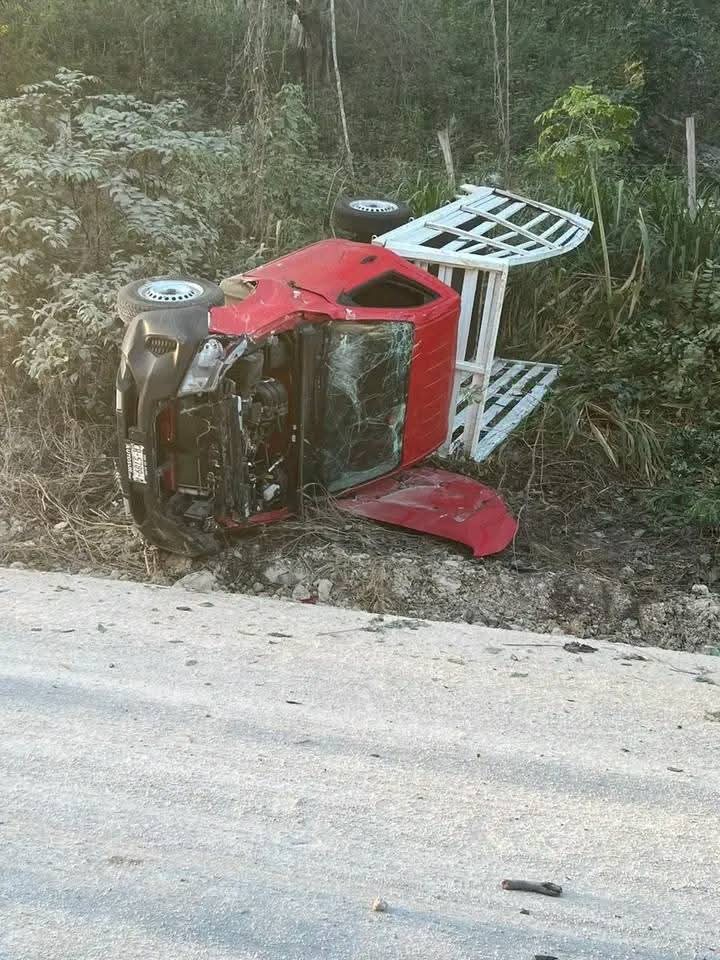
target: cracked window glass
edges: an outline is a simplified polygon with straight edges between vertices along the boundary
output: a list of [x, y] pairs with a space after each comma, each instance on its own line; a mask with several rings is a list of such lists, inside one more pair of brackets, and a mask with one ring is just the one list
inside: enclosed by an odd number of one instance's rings
[[330, 325], [328, 333], [325, 410], [321, 458], [325, 486], [331, 492], [337, 492], [384, 475], [399, 465], [402, 454], [408, 380], [414, 333], [412, 324], [395, 322], [381, 323], [336, 323]]

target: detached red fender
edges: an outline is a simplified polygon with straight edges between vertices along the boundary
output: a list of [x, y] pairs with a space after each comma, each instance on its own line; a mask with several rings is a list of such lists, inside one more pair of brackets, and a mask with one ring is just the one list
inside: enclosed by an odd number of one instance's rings
[[470, 547], [475, 557], [486, 556], [501, 552], [511, 543], [517, 531], [518, 523], [497, 493], [469, 477], [426, 466], [418, 466], [368, 484], [355, 493], [337, 501], [337, 506], [348, 513], [455, 541]]

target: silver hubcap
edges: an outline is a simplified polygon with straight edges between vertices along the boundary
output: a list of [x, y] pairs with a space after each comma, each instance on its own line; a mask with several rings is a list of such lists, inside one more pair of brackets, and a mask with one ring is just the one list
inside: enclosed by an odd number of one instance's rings
[[188, 281], [168, 279], [157, 279], [146, 282], [138, 291], [138, 295], [143, 299], [153, 302], [160, 302], [167, 303], [188, 301], [199, 297], [203, 292], [203, 288], [198, 284]]
[[388, 201], [365, 199], [355, 200], [350, 202], [350, 207], [355, 210], [362, 212], [373, 213], [395, 213], [398, 209], [397, 204]]

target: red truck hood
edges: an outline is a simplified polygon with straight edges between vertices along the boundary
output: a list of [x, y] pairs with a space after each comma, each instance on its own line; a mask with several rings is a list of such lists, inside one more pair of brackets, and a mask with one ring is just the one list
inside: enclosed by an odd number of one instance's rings
[[514, 540], [518, 525], [497, 493], [469, 477], [426, 466], [418, 466], [368, 484], [352, 495], [338, 500], [335, 505], [345, 512], [451, 540], [471, 547], [476, 558], [501, 552]]

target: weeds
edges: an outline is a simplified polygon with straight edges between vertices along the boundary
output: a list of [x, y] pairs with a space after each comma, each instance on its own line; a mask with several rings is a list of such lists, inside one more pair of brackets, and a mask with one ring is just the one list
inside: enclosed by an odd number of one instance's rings
[[19, 562], [47, 568], [57, 567], [78, 569], [87, 566], [107, 571], [120, 567], [125, 571], [141, 573], [144, 568], [143, 549], [124, 517], [115, 480], [113, 458], [114, 436], [110, 424], [90, 422], [81, 418], [71, 398], [55, 394], [52, 400], [36, 395], [17, 406], [17, 397], [2, 389], [0, 393], [0, 516], [5, 534], [0, 542], [0, 563]]
[[[544, 420], [545, 447], [590, 452], [595, 447], [618, 476], [648, 487], [648, 503], [668, 519], [716, 529], [718, 516], [715, 471], [718, 466], [720, 335], [720, 269], [714, 261], [720, 240], [720, 198], [717, 186], [704, 186], [698, 216], [694, 221], [685, 207], [685, 184], [663, 171], [654, 171], [637, 180], [616, 173], [598, 182], [606, 229], [604, 252], [598, 234], [575, 253], [572, 274], [562, 260], [519, 276], [511, 283], [502, 351], [563, 363], [563, 378], [548, 398], [549, 414]], [[592, 191], [586, 182], [562, 185], [556, 199], [570, 208], [588, 209]], [[604, 265], [605, 254], [610, 265], [611, 295], [608, 299]], [[677, 437], [685, 437], [681, 453]]]

